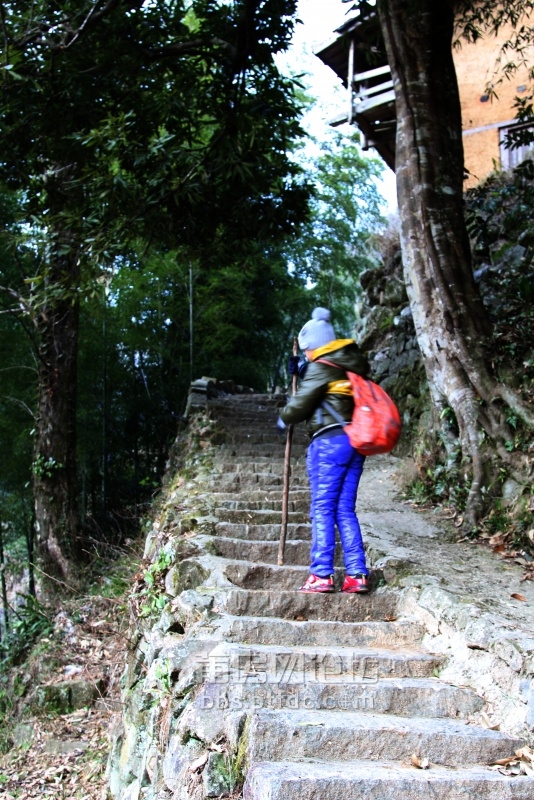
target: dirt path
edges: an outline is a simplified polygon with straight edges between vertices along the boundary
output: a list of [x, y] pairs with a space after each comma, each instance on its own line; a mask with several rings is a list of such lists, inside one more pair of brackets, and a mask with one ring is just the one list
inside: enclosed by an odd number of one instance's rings
[[[392, 457], [375, 457], [367, 460], [359, 494], [358, 511], [369, 550], [374, 562], [385, 565], [387, 573], [393, 578], [398, 574], [397, 584], [401, 586], [440, 587], [465, 604], [473, 603], [481, 609], [499, 617], [529, 634], [534, 634], [534, 581], [521, 581], [525, 571], [511, 560], [502, 557], [477, 542], [457, 541], [458, 534], [451, 522], [443, 518], [447, 512], [425, 510], [400, 499], [395, 478], [400, 466], [399, 460]], [[525, 602], [514, 598], [514, 594], [523, 595]], [[387, 569], [388, 559], [392, 566]], [[404, 571], [409, 573], [403, 578]]]

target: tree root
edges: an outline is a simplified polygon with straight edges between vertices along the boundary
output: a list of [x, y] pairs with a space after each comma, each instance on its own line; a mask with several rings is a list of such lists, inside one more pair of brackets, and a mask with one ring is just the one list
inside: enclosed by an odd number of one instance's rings
[[517, 416], [529, 427], [534, 429], [534, 416], [521, 400], [518, 396], [516, 392], [504, 384], [495, 383], [494, 391], [496, 396], [500, 397]]

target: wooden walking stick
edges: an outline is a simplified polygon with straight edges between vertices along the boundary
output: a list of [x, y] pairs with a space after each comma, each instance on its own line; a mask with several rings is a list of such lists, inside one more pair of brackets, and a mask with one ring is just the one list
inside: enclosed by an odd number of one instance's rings
[[[280, 537], [278, 553], [278, 566], [284, 565], [284, 557], [285, 543], [287, 534], [288, 514], [289, 486], [291, 468], [290, 467], [290, 462], [293, 432], [293, 425], [289, 425], [287, 429], [286, 440], [284, 466], [282, 506], [282, 517]], [[297, 385], [297, 375], [293, 373], [292, 380], [292, 395], [296, 395]], [[293, 344], [293, 355], [298, 356], [298, 342], [297, 337], [294, 337]]]

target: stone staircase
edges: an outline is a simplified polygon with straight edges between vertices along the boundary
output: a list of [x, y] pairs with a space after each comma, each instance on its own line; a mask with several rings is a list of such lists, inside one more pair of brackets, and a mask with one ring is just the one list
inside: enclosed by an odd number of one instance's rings
[[[270, 398], [254, 395], [214, 401], [209, 409], [226, 431], [226, 441], [216, 455], [215, 465], [221, 472], [212, 496], [217, 520], [212, 552], [225, 561], [224, 572], [235, 588], [228, 588], [220, 605], [221, 643], [210, 655], [225, 666], [224, 678], [205, 681], [193, 705], [205, 709], [224, 695], [229, 714], [233, 707], [247, 710], [247, 769], [243, 795], [246, 800], [340, 799], [407, 800], [421, 797], [448, 800], [470, 798], [533, 800], [534, 780], [524, 777], [511, 778], [489, 769], [486, 765], [509, 756], [523, 743], [500, 732], [468, 723], [483, 704], [473, 691], [439, 682], [440, 658], [421, 650], [422, 625], [398, 616], [396, 592], [382, 586], [368, 596], [343, 595], [325, 596], [304, 595], [294, 592], [307, 576], [310, 531], [305, 473], [305, 436], [297, 427], [293, 447], [288, 533], [284, 567], [276, 566], [280, 519], [284, 438], [274, 432], [275, 411]], [[428, 760], [429, 769], [418, 769], [410, 759]], [[340, 580], [342, 560], [339, 552], [336, 559]], [[374, 469], [370, 459], [365, 469]]]
[[[511, 756], [523, 741], [477, 724], [484, 704], [474, 691], [439, 680], [441, 657], [422, 649], [423, 625], [400, 612], [398, 591], [384, 584], [377, 569], [373, 575], [375, 589], [368, 595], [307, 595], [296, 592], [308, 573], [310, 531], [305, 460], [305, 431], [295, 428], [285, 565], [277, 566], [285, 436], [275, 433], [276, 407], [271, 396], [243, 395], [215, 399], [208, 404], [224, 442], [210, 450], [210, 467], [198, 491], [210, 512], [191, 539], [198, 552], [188, 560], [200, 565], [208, 578], [174, 596], [172, 616], [163, 616], [146, 650], [147, 685], [153, 685], [166, 663], [174, 686], [166, 744], [157, 726], [141, 759], [139, 739], [128, 725], [120, 759], [139, 775], [126, 791], [111, 790], [119, 800], [146, 798], [181, 800], [232, 795], [236, 777], [220, 753], [223, 746], [244, 775], [243, 800], [475, 800], [534, 800], [534, 779], [524, 776], [510, 777], [488, 768], [491, 763]], [[336, 551], [336, 578], [338, 589], [343, 576], [341, 552]], [[366, 473], [379, 469], [380, 457], [367, 461]], [[141, 788], [148, 773], [153, 792]], [[161, 759], [161, 767], [143, 767]], [[141, 726], [146, 731], [150, 727], [145, 716]], [[140, 703], [132, 693], [132, 708]]]

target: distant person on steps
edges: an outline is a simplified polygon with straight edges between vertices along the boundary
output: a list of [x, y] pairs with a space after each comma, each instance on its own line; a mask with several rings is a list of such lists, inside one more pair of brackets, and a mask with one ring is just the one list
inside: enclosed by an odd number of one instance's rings
[[[346, 572], [342, 591], [346, 593], [361, 593], [369, 591], [368, 574], [360, 526], [355, 510], [358, 487], [363, 469], [365, 458], [352, 447], [341, 423], [333, 418], [321, 405], [326, 400], [347, 423], [351, 420], [354, 406], [350, 382], [346, 374], [346, 370], [366, 376], [369, 370], [369, 362], [352, 339], [336, 339], [328, 309], [318, 307], [312, 313], [312, 318], [304, 326], [298, 336], [299, 345], [309, 362], [303, 374], [302, 365], [299, 373], [303, 377], [297, 392], [282, 410], [280, 416], [284, 425], [295, 424], [307, 420], [311, 440], [307, 453], [307, 470], [310, 482], [312, 535], [310, 575], [300, 590], [305, 593], [334, 593], [334, 557], [336, 541], [335, 528], [339, 530]], [[297, 371], [296, 359], [291, 359], [292, 370]]]

